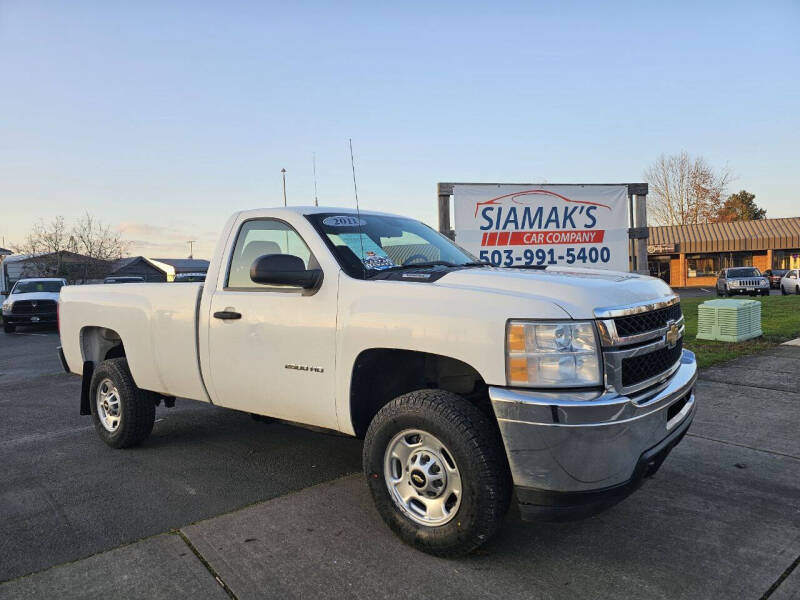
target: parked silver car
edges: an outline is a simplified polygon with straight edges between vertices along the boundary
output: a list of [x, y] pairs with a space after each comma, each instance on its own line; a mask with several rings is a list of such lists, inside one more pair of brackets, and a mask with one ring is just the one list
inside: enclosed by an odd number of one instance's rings
[[793, 294], [800, 294], [800, 284], [799, 269], [794, 269], [788, 271], [783, 277], [780, 282], [780, 287], [782, 295]]

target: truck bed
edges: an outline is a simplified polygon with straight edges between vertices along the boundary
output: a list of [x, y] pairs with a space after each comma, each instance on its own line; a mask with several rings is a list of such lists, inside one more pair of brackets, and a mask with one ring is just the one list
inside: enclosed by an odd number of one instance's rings
[[121, 340], [137, 387], [169, 395], [208, 401], [199, 368], [197, 344], [197, 312], [203, 283], [130, 283], [118, 285], [65, 286], [62, 290], [59, 307], [59, 322], [64, 355], [71, 372], [81, 374], [84, 360], [104, 359], [91, 355], [98, 352], [94, 339], [99, 335], [104, 339], [115, 332]]

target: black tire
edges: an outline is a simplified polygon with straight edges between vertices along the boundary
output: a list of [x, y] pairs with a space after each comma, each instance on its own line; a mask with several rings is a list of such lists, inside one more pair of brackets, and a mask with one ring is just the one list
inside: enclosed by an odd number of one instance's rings
[[[97, 433], [106, 444], [114, 448], [125, 448], [138, 445], [150, 435], [155, 421], [155, 403], [152, 393], [136, 387], [127, 364], [127, 359], [123, 357], [106, 360], [100, 363], [93, 373], [90, 388], [90, 404], [92, 416]], [[101, 422], [97, 404], [98, 387], [106, 379], [110, 379], [119, 393], [119, 423], [114, 431], [109, 431]]]
[[16, 326], [12, 324], [5, 323], [4, 322], [3, 327], [5, 333], [14, 333], [16, 330]]
[[[495, 423], [476, 407], [457, 395], [446, 391], [429, 389], [416, 391], [399, 396], [381, 409], [373, 419], [367, 431], [363, 452], [364, 471], [377, 509], [386, 523], [403, 541], [420, 550], [437, 556], [452, 557], [467, 554], [488, 540], [498, 529], [508, 509], [512, 490], [511, 478], [499, 432]], [[441, 526], [427, 526], [413, 521], [394, 501], [384, 476], [384, 457], [391, 440], [405, 429], [421, 430], [438, 438], [451, 454], [461, 477], [462, 496], [455, 516]]]
[[796, 295], [800, 295], [800, 285], [797, 285], [795, 289], [795, 293]]
[[727, 286], [726, 286], [724, 287], [723, 288], [722, 295], [723, 297], [727, 297], [731, 294], [730, 293]]
[[785, 296], [786, 295], [788, 295], [783, 285], [781, 284], [780, 286], [781, 294]]

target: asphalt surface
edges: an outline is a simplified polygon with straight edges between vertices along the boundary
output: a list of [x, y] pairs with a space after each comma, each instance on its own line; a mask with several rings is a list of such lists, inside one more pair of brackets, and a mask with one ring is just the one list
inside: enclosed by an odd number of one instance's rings
[[689, 434], [642, 489], [609, 511], [581, 522], [557, 524], [527, 524], [512, 510], [499, 534], [476, 554], [460, 560], [438, 560], [403, 545], [383, 524], [373, 507], [359, 471], [360, 442], [283, 425], [255, 423], [246, 415], [180, 399], [175, 409], [159, 408], [153, 436], [138, 449], [119, 451], [106, 447], [94, 434], [89, 418], [78, 416], [79, 379], [63, 374], [54, 353], [57, 336], [22, 334], [0, 337], [0, 577], [0, 598], [304, 598], [392, 598], [407, 594], [420, 598], [744, 598], [782, 600], [800, 597], [800, 393], [790, 384], [800, 368], [800, 347], [782, 347], [703, 372], [698, 387], [698, 412]]
[[25, 329], [18, 334], [0, 334], [0, 469], [3, 475], [0, 490], [0, 581], [86, 556], [308, 486], [360, 470], [360, 441], [345, 437], [317, 433], [283, 424], [255, 422], [248, 414], [186, 400], [177, 400], [175, 408], [157, 408], [155, 429], [145, 445], [117, 452], [103, 444], [95, 433], [91, 418], [79, 415], [80, 378], [64, 373], [56, 356], [58, 337], [53, 331]]

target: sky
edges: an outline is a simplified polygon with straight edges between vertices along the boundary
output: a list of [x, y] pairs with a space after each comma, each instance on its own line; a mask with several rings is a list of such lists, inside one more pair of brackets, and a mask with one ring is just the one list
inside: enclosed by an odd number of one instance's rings
[[609, 183], [642, 181], [644, 169], [662, 153], [690, 152], [735, 175], [728, 191], [751, 190], [769, 217], [800, 216], [800, 2], [449, 2], [392, 3], [143, 1], [139, 2], [0, 0], [0, 246], [20, 242], [36, 221], [62, 215], [71, 222], [87, 211], [120, 231], [132, 243], [130, 253], [159, 257], [186, 257], [189, 239], [196, 240], [194, 256], [209, 258], [224, 220], [235, 210], [282, 204], [281, 168], [286, 168], [288, 204], [314, 203], [313, 155], [320, 205], [354, 206], [348, 139], [352, 137], [361, 207], [398, 213], [436, 224], [436, 182]]

